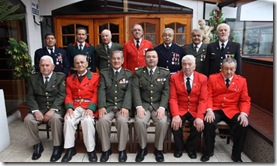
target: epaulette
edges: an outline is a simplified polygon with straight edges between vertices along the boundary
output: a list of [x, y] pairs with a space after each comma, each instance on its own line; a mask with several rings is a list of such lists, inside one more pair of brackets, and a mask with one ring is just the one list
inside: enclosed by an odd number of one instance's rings
[[124, 71], [129, 72], [133, 73], [132, 72], [132, 71], [128, 69], [124, 69]]
[[64, 75], [64, 73], [60, 72], [55, 72], [59, 75]]
[[169, 71], [169, 69], [168, 68], [160, 67], [159, 68], [163, 70]]
[[138, 70], [144, 68], [142, 67], [136, 67], [135, 70]]

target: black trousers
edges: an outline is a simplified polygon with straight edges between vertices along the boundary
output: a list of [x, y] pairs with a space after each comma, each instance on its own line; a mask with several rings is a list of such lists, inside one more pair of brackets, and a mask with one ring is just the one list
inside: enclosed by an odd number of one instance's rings
[[241, 158], [241, 153], [243, 149], [243, 145], [246, 137], [247, 127], [243, 127], [237, 119], [240, 114], [238, 113], [231, 119], [230, 119], [226, 116], [222, 110], [216, 110], [215, 112], [214, 110], [215, 117], [215, 121], [211, 123], [204, 121], [205, 127], [203, 134], [204, 132], [204, 142], [205, 144], [204, 155], [209, 156], [213, 153], [214, 149], [215, 137], [216, 136], [215, 131], [217, 127], [216, 126], [217, 123], [223, 120], [224, 121], [229, 125], [231, 130], [231, 134], [233, 138], [233, 142], [232, 155], [235, 159], [237, 159]]
[[[196, 130], [196, 127], [194, 127], [193, 123], [195, 119], [188, 111], [185, 115], [181, 116], [182, 122], [182, 127], [177, 130], [173, 130], [172, 128], [172, 132], [174, 137], [175, 146], [175, 150], [180, 151], [182, 151], [185, 147], [186, 149], [186, 150], [191, 152], [195, 152], [197, 140], [199, 137], [201, 133]], [[186, 141], [184, 141], [183, 134], [183, 128], [185, 124], [186, 120], [190, 121], [189, 122], [190, 129], [190, 133]]]

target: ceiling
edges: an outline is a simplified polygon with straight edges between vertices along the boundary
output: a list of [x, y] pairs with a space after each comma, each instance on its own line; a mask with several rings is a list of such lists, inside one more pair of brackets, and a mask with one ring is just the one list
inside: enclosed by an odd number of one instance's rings
[[208, 2], [215, 3], [219, 2], [219, 7], [229, 6], [230, 7], [238, 7], [242, 5], [247, 3], [257, 1], [255, 0], [201, 0], [199, 1]]

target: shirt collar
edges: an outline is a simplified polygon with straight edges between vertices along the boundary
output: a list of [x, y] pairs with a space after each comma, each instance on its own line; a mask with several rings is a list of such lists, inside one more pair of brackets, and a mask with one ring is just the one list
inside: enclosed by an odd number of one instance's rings
[[87, 74], [88, 70], [87, 70], [82, 74], [77, 73], [77, 74], [80, 78], [80, 76], [85, 76]]
[[53, 48], [47, 47], [48, 52], [51, 52], [51, 48], [52, 49], [54, 53], [55, 51], [55, 46], [51, 47]]
[[[157, 67], [157, 66], [152, 69], [153, 73], [155, 73], [155, 71]], [[150, 72], [151, 69], [148, 67], [147, 68], [149, 74]]]
[[[172, 45], [172, 43], [168, 44], [169, 47], [173, 46]], [[165, 49], [167, 45], [164, 43], [164, 44]]]
[[114, 74], [117, 70], [118, 72], [119, 74], [120, 72], [122, 68], [123, 67], [119, 68], [118, 70], [114, 69], [113, 67]]
[[49, 81], [53, 73], [53, 70], [48, 76], [44, 76], [43, 74], [43, 78], [45, 81], [45, 77], [49, 77], [48, 78]]
[[[222, 75], [224, 79], [225, 82], [227, 78], [225, 77], [224, 77], [223, 73]], [[234, 76], [233, 76], [229, 78], [229, 79], [231, 83], [231, 79], [232, 80]]]
[[[139, 44], [141, 44], [142, 40], [142, 38], [139, 39]], [[134, 41], [135, 45], [137, 42], [137, 40], [135, 38]]]
[[197, 48], [200, 48], [202, 46], [202, 42], [200, 42], [200, 43], [196, 45], [197, 44], [193, 44], [193, 47], [197, 46]]
[[[228, 40], [224, 42], [223, 41], [224, 47], [225, 48], [227, 46]], [[221, 47], [222, 42], [219, 41], [219, 46]]]
[[187, 77], [188, 79], [189, 77], [192, 82], [194, 78], [194, 73], [192, 73], [188, 78], [184, 73], [184, 78], [186, 81]]

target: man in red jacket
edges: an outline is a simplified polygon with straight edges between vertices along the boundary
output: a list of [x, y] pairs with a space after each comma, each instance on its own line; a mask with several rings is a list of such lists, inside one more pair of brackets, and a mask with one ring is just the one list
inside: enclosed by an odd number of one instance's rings
[[151, 42], [143, 38], [143, 29], [141, 25], [139, 24], [135, 24], [132, 29], [133, 39], [126, 43], [125, 43], [123, 48], [124, 52], [124, 59], [123, 68], [125, 68], [130, 70], [133, 72], [134, 72], [136, 67], [141, 67], [146, 66], [145, 59], [145, 51], [148, 49], [153, 47]]
[[208, 97], [206, 114], [204, 119], [205, 123], [204, 137], [205, 147], [203, 156], [201, 157], [201, 161], [208, 161], [213, 154], [215, 140], [215, 136], [216, 124], [222, 120], [226, 122], [231, 128], [234, 142], [233, 146], [231, 159], [235, 162], [242, 162], [241, 157], [241, 153], [243, 149], [243, 145], [245, 140], [248, 123], [248, 118], [250, 111], [250, 98], [248, 94], [248, 91], [246, 79], [241, 76], [235, 74], [237, 63], [235, 59], [231, 58], [225, 58], [222, 63], [221, 72], [216, 74], [210, 75], [208, 82]]
[[[188, 156], [193, 159], [197, 158], [196, 152], [195, 150], [196, 144], [201, 132], [204, 128], [204, 123], [203, 121], [204, 117], [204, 113], [206, 109], [207, 89], [207, 77], [200, 73], [195, 71], [196, 66], [195, 61], [195, 57], [192, 55], [187, 55], [182, 58], [182, 70], [175, 74], [171, 75], [170, 82], [170, 94], [169, 101], [170, 111], [173, 118], [172, 119], [171, 127], [173, 128], [172, 132], [174, 136], [175, 148], [174, 156], [177, 158], [181, 157], [184, 149], [188, 152]], [[183, 126], [187, 120], [190, 124], [190, 134], [185, 143], [183, 137]]]
[[79, 55], [74, 56], [74, 66], [77, 72], [67, 77], [66, 84], [66, 88], [65, 107], [67, 111], [64, 118], [64, 147], [67, 151], [62, 160], [62, 162], [68, 162], [76, 153], [74, 142], [75, 140], [75, 134], [78, 123], [81, 121], [84, 143], [86, 147], [89, 161], [92, 162], [97, 162], [97, 157], [95, 151], [95, 135], [94, 118], [98, 117], [97, 106], [97, 102], [98, 86], [100, 78], [99, 74], [91, 72], [87, 69], [88, 65], [88, 62], [85, 55]]

